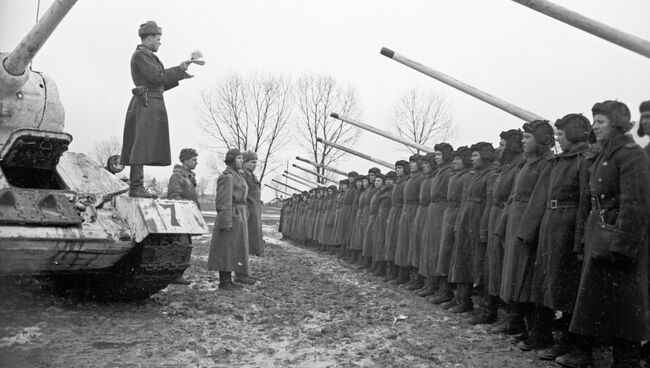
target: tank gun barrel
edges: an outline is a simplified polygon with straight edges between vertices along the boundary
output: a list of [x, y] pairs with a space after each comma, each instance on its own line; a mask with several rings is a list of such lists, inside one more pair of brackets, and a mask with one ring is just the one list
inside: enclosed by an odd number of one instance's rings
[[304, 180], [303, 180], [296, 176], [291, 176], [287, 174], [286, 175], [286, 171], [282, 176], [295, 182], [308, 187], [311, 188], [317, 186], [319, 185], [317, 184], [310, 183]]
[[380, 52], [383, 55], [398, 62], [444, 83], [489, 104], [513, 115], [525, 121], [530, 122], [537, 120], [549, 120], [517, 106], [465, 83], [411, 59], [397, 53], [390, 49], [383, 47]]
[[[292, 166], [299, 169], [323, 179], [323, 180], [331, 182], [335, 184], [339, 184], [337, 182], [324, 176], [323, 175], [316, 172], [297, 165], [296, 164], [292, 164]], [[324, 184], [318, 184], [320, 186]]]
[[397, 142], [424, 152], [430, 153], [434, 152], [434, 149], [414, 142], [410, 140], [403, 138], [388, 132], [377, 128], [368, 124], [363, 123], [347, 117], [341, 116], [337, 113], [331, 113], [330, 115], [331, 117], [365, 130], [376, 134]]
[[42, 17], [16, 47], [3, 61], [3, 66], [6, 72], [14, 76], [19, 76], [23, 74], [32, 60], [67, 13], [78, 0], [56, 0], [45, 13]]
[[581, 14], [546, 0], [513, 0], [515, 2], [572, 26], [579, 29], [646, 57], [650, 59], [650, 41], [646, 40], [634, 35], [627, 33], [603, 23], [587, 17]]
[[305, 184], [311, 187], [323, 185], [318, 183], [301, 177], [296, 174], [290, 172], [285, 170], [283, 176], [285, 176], [291, 179], [296, 180]]
[[304, 190], [301, 190], [297, 188], [291, 186], [287, 184], [286, 184], [274, 179], [271, 180], [276, 183], [281, 185], [298, 192], [300, 193]]
[[347, 176], [347, 173], [344, 172], [334, 168], [305, 159], [298, 156], [296, 156], [296, 159], [303, 162], [311, 164], [311, 165], [325, 169], [343, 176]]
[[386, 167], [392, 170], [395, 167], [388, 162], [378, 159], [346, 147], [337, 144], [323, 139], [317, 136], [317, 141], [326, 145], [333, 147], [337, 149], [351, 154]]
[[290, 196], [292, 196], [286, 192], [279, 189], [273, 187], [267, 184], [263, 184], [267, 187], [277, 192], [279, 192], [285, 195]]

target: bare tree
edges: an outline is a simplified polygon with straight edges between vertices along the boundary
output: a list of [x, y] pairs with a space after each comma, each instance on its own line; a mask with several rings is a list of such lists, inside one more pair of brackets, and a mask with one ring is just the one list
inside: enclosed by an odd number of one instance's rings
[[119, 155], [121, 152], [121, 142], [116, 136], [112, 136], [110, 139], [102, 141], [96, 141], [90, 154], [91, 158], [97, 163], [102, 166], [106, 164], [109, 157], [113, 155]]
[[276, 169], [277, 164], [273, 159], [273, 155], [288, 142], [288, 138], [284, 133], [292, 117], [293, 99], [293, 90], [290, 81], [286, 78], [267, 75], [247, 78], [239, 74], [232, 74], [219, 83], [212, 89], [203, 92], [201, 103], [197, 109], [199, 114], [201, 126], [210, 136], [216, 139], [217, 145], [211, 148], [218, 150], [236, 148], [243, 151], [247, 150], [256, 151], [260, 159], [261, 167], [260, 180], [263, 180], [265, 174]]
[[[297, 82], [296, 98], [299, 116], [298, 121], [298, 130], [303, 139], [300, 144], [308, 151], [314, 161], [326, 165], [330, 165], [340, 159], [344, 153], [330, 146], [326, 146], [317, 142], [317, 137], [342, 145], [348, 146], [355, 143], [360, 133], [358, 128], [329, 117], [334, 112], [356, 119], [360, 114], [359, 99], [356, 91], [352, 86], [342, 87], [332, 76], [322, 75], [303, 75]], [[330, 175], [323, 168], [319, 167], [314, 169], [320, 174], [326, 176]], [[324, 183], [324, 179], [316, 177], [317, 182]]]
[[[455, 132], [448, 104], [444, 96], [436, 93], [432, 91], [428, 92], [413, 89], [404, 94], [396, 105], [393, 115], [393, 119], [398, 134], [404, 138], [411, 140], [421, 145], [432, 146], [436, 143], [442, 142], [452, 138]], [[411, 152], [421, 154], [420, 150], [407, 146], [403, 146]]]
[[204, 177], [201, 177], [197, 182], [196, 191], [199, 198], [203, 199], [205, 196], [206, 192], [209, 182], [208, 183], [208, 178]]

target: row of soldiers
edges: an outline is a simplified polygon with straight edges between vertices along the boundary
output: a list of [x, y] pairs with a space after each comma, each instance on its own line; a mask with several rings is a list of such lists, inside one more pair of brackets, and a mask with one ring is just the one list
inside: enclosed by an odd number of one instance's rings
[[[572, 367], [588, 366], [593, 363], [592, 348], [599, 345], [613, 345], [613, 367], [638, 367], [642, 341], [648, 340], [648, 224], [650, 217], [650, 153], [636, 144], [629, 132], [632, 126], [630, 110], [622, 102], [609, 100], [593, 105], [593, 124], [582, 114], [568, 114], [555, 122], [555, 128], [547, 121], [534, 121], [501, 133], [498, 148], [487, 142], [455, 148], [446, 142], [435, 145], [433, 153], [395, 162], [395, 170], [384, 174], [377, 168], [369, 169], [367, 176], [352, 172], [336, 186], [314, 188], [286, 200], [281, 213], [280, 230], [284, 236], [306, 244], [338, 249], [348, 262], [355, 262], [389, 283], [411, 290], [453, 313], [466, 313], [474, 310], [473, 295], [478, 295], [480, 301], [470, 320], [471, 324], [490, 324], [490, 332], [514, 335], [513, 340], [521, 350], [536, 350], [539, 358]], [[650, 134], [650, 100], [640, 106], [639, 135]], [[557, 140], [562, 152], [558, 154], [551, 152]], [[506, 310], [498, 319], [500, 306]]]

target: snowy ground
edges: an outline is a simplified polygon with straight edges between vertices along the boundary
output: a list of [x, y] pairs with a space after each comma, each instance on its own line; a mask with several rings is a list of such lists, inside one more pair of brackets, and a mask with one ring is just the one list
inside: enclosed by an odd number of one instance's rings
[[217, 291], [217, 274], [205, 271], [210, 235], [195, 239], [192, 263], [185, 276], [193, 283], [189, 286], [171, 286], [146, 301], [102, 304], [61, 298], [27, 288], [5, 287], [0, 290], [0, 367], [324, 367], [555, 367], [554, 363], [538, 361], [533, 353], [524, 353], [514, 349], [504, 336], [486, 334], [484, 327], [473, 327], [467, 324], [467, 316], [452, 315], [408, 292], [385, 284], [368, 274], [342, 265], [336, 257], [281, 240], [276, 230], [279, 216], [276, 208], [264, 212], [265, 255], [250, 260], [252, 273], [261, 281], [238, 292]]

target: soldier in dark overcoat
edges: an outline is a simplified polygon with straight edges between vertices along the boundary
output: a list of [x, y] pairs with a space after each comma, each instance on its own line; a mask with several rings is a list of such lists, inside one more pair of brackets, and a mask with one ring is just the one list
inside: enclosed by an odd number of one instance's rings
[[[581, 114], [569, 114], [554, 123], [557, 130], [557, 140], [563, 152], [554, 158], [550, 171], [539, 183], [546, 189], [534, 192], [531, 201], [546, 201], [547, 205], [540, 226], [538, 243], [532, 283], [532, 302], [548, 308], [550, 313], [543, 314], [551, 317], [553, 311], [559, 311], [563, 313], [562, 319], [557, 320], [554, 327], [558, 332], [556, 342], [551, 348], [544, 349], [538, 352], [538, 358], [545, 360], [552, 360], [573, 350], [573, 345], [568, 338], [568, 327], [574, 307], [578, 286], [581, 265], [575, 252], [576, 236], [576, 227], [580, 195], [580, 173], [588, 168], [586, 164], [592, 155], [587, 142], [591, 130], [589, 120]], [[554, 322], [550, 319], [540, 322], [550, 325]]]
[[429, 153], [422, 158], [422, 173], [423, 179], [420, 185], [417, 210], [412, 225], [413, 231], [409, 239], [409, 254], [408, 252], [409, 263], [416, 276], [413, 282], [403, 288], [407, 290], [416, 290], [416, 294], [423, 288], [429, 288], [431, 284], [431, 279], [425, 279], [418, 269], [420, 265], [420, 255], [425, 233], [428, 227], [427, 220], [427, 213], [430, 202], [431, 190], [431, 186], [435, 172], [435, 153]]
[[463, 190], [472, 174], [471, 167], [471, 153], [469, 148], [465, 146], [461, 146], [453, 153], [452, 166], [453, 171], [449, 179], [446, 206], [443, 217], [442, 228], [440, 235], [440, 249], [438, 253], [438, 258], [436, 262], [436, 269], [435, 273], [440, 283], [440, 293], [435, 297], [430, 300], [435, 304], [441, 304], [448, 309], [458, 304], [452, 292], [452, 286], [449, 282], [449, 273], [455, 238], [455, 225], [462, 199]]
[[390, 171], [385, 175], [384, 184], [377, 188], [377, 214], [374, 226], [374, 236], [373, 259], [377, 264], [377, 267], [374, 274], [377, 276], [384, 276], [387, 270], [386, 249], [386, 229], [388, 224], [388, 220], [391, 207], [391, 196], [392, 188], [395, 182], [396, 176], [394, 171]]
[[408, 278], [408, 274], [406, 270], [402, 270], [395, 263], [395, 257], [397, 245], [397, 240], [399, 229], [399, 221], [403, 207], [404, 195], [404, 187], [408, 178], [410, 167], [409, 162], [404, 160], [400, 160], [395, 163], [396, 180], [391, 192], [391, 207], [387, 223], [385, 241], [386, 259], [391, 270], [383, 280], [387, 282], [392, 281], [397, 282], [400, 277], [404, 278]]
[[410, 173], [404, 187], [404, 203], [402, 211], [399, 221], [399, 226], [395, 256], [395, 264], [406, 272], [405, 277], [398, 278], [395, 284], [411, 284], [420, 281], [418, 275], [410, 265], [409, 254], [410, 239], [414, 234], [415, 230], [414, 225], [415, 216], [419, 205], [419, 196], [421, 183], [424, 179], [424, 175], [422, 172], [422, 156], [415, 154], [409, 158]]
[[342, 243], [341, 235], [342, 231], [341, 227], [343, 226], [342, 221], [344, 202], [343, 202], [347, 192], [349, 185], [349, 179], [343, 179], [339, 181], [339, 190], [336, 196], [337, 197], [336, 204], [336, 213], [335, 236], [335, 247], [340, 247]]
[[261, 188], [261, 183], [254, 172], [257, 167], [258, 161], [258, 157], [256, 153], [251, 151], [243, 152], [243, 175], [246, 180], [248, 187], [247, 203], [249, 219], [248, 227], [249, 235], [249, 251], [251, 255], [261, 255], [263, 251], [264, 240], [263, 242], [261, 217], [262, 213]]
[[369, 181], [368, 176], [362, 176], [360, 181], [360, 187], [358, 184], [358, 197], [355, 198], [356, 206], [355, 216], [352, 227], [352, 232], [350, 240], [350, 246], [354, 253], [354, 262], [362, 262], [362, 258], [361, 254], [362, 250], [362, 239], [365, 221], [363, 214], [368, 204], [367, 197], [369, 187]]
[[179, 85], [179, 81], [191, 77], [186, 71], [190, 62], [183, 62], [178, 66], [166, 69], [155, 54], [159, 49], [162, 30], [155, 22], [149, 21], [139, 26], [138, 34], [141, 39], [141, 44], [137, 46], [131, 58], [131, 74], [134, 85], [133, 94], [127, 110], [123, 134], [121, 157], [121, 164], [130, 166], [129, 195], [133, 197], [152, 197], [153, 195], [145, 190], [143, 183], [144, 178], [143, 165], [160, 166], [166, 166], [171, 164], [168, 119], [163, 96], [163, 92]]
[[488, 180], [496, 169], [493, 163], [496, 158], [495, 150], [491, 143], [480, 142], [470, 147], [472, 164], [474, 173], [463, 188], [461, 206], [456, 221], [455, 229], [456, 233], [449, 274], [449, 281], [457, 285], [457, 292], [460, 298], [457, 305], [448, 310], [453, 313], [465, 313], [473, 310], [473, 303], [471, 299], [473, 286], [482, 287], [483, 283], [483, 271], [486, 245], [480, 237], [480, 231], [482, 220], [487, 217], [486, 213], [491, 206], [491, 193], [487, 192]]
[[219, 289], [232, 290], [239, 288], [237, 284], [233, 283], [231, 276], [232, 271], [235, 271], [236, 281], [247, 283], [253, 283], [248, 277], [248, 218], [246, 201], [248, 188], [245, 180], [241, 174], [243, 159], [241, 152], [236, 149], [230, 149], [225, 156], [226, 169], [221, 173], [217, 181], [215, 204], [217, 212], [207, 265], [207, 269], [219, 271]]
[[522, 317], [526, 318], [526, 333], [520, 336], [521, 340], [518, 346], [521, 350], [542, 349], [550, 346], [553, 342], [549, 325], [545, 325], [540, 322], [546, 320], [545, 309], [535, 307], [531, 302], [532, 280], [540, 224], [547, 204], [545, 200], [531, 200], [535, 192], [545, 190], [542, 179], [547, 175], [554, 157], [550, 149], [554, 142], [554, 130], [548, 121], [537, 120], [523, 125], [524, 134], [523, 145], [526, 161], [518, 173], [510, 198], [509, 210], [502, 219], [505, 225], [500, 224], [497, 233], [504, 237], [504, 255], [501, 290], [500, 297], [509, 304], [509, 319], [517, 326], [524, 328]]
[[371, 231], [373, 227], [371, 222], [374, 220], [371, 216], [371, 204], [376, 192], [375, 183], [375, 179], [378, 175], [382, 175], [380, 169], [374, 167], [368, 170], [368, 178], [369, 186], [366, 191], [364, 199], [365, 205], [362, 212], [363, 221], [361, 222], [362, 230], [361, 228], [360, 240], [362, 260], [362, 268], [364, 269], [371, 268], [373, 264], [372, 259], [372, 253], [373, 243]]
[[[593, 105], [592, 112], [594, 116], [593, 131], [602, 148], [589, 170], [589, 189], [591, 208], [585, 227], [584, 248], [584, 259], [574, 314], [570, 327], [570, 332], [595, 338], [606, 338], [613, 347], [613, 366], [620, 367], [639, 366], [640, 341], [648, 339], [648, 222], [650, 218], [650, 163], [646, 154], [627, 132], [631, 129], [630, 112], [626, 105], [617, 101], [606, 101]], [[587, 201], [586, 195], [580, 199]]]
[[349, 239], [348, 235], [350, 231], [351, 225], [353, 219], [352, 208], [356, 192], [356, 178], [358, 177], [358, 173], [354, 171], [348, 172], [348, 186], [342, 199], [341, 205], [341, 209], [339, 213], [339, 225], [337, 231], [337, 237], [341, 245], [344, 256], [348, 257], [352, 256], [349, 249]]
[[[496, 229], [500, 219], [509, 209], [508, 199], [512, 190], [516, 175], [524, 160], [522, 143], [523, 133], [520, 129], [511, 129], [500, 134], [500, 144], [502, 148], [499, 159], [500, 167], [494, 181], [491, 185], [492, 201], [489, 217], [487, 232], [486, 273], [487, 301], [485, 310], [480, 319], [473, 322], [484, 324], [494, 322], [498, 312], [503, 260], [503, 240], [496, 235]], [[496, 325], [490, 330], [494, 333], [508, 333], [512, 325], [506, 317], [502, 322]]]
[[384, 186], [385, 177], [379, 171], [374, 177], [372, 188], [373, 193], [368, 206], [368, 219], [366, 223], [366, 229], [364, 235], [363, 246], [363, 250], [362, 254], [367, 263], [365, 264], [373, 264], [374, 266], [372, 270], [373, 274], [377, 266], [378, 266], [373, 257], [377, 237], [375, 232], [376, 226], [377, 216], [379, 212], [379, 189]]
[[417, 295], [422, 296], [426, 296], [433, 295], [439, 288], [440, 283], [435, 273], [439, 250], [442, 230], [443, 217], [447, 204], [447, 196], [449, 179], [452, 173], [451, 162], [453, 158], [453, 147], [447, 143], [441, 143], [434, 146], [434, 152], [436, 164], [436, 170], [433, 177], [430, 190], [430, 202], [427, 208], [426, 219], [426, 224], [423, 237], [423, 243], [420, 254], [419, 273], [428, 280], [428, 287], [418, 292]]

